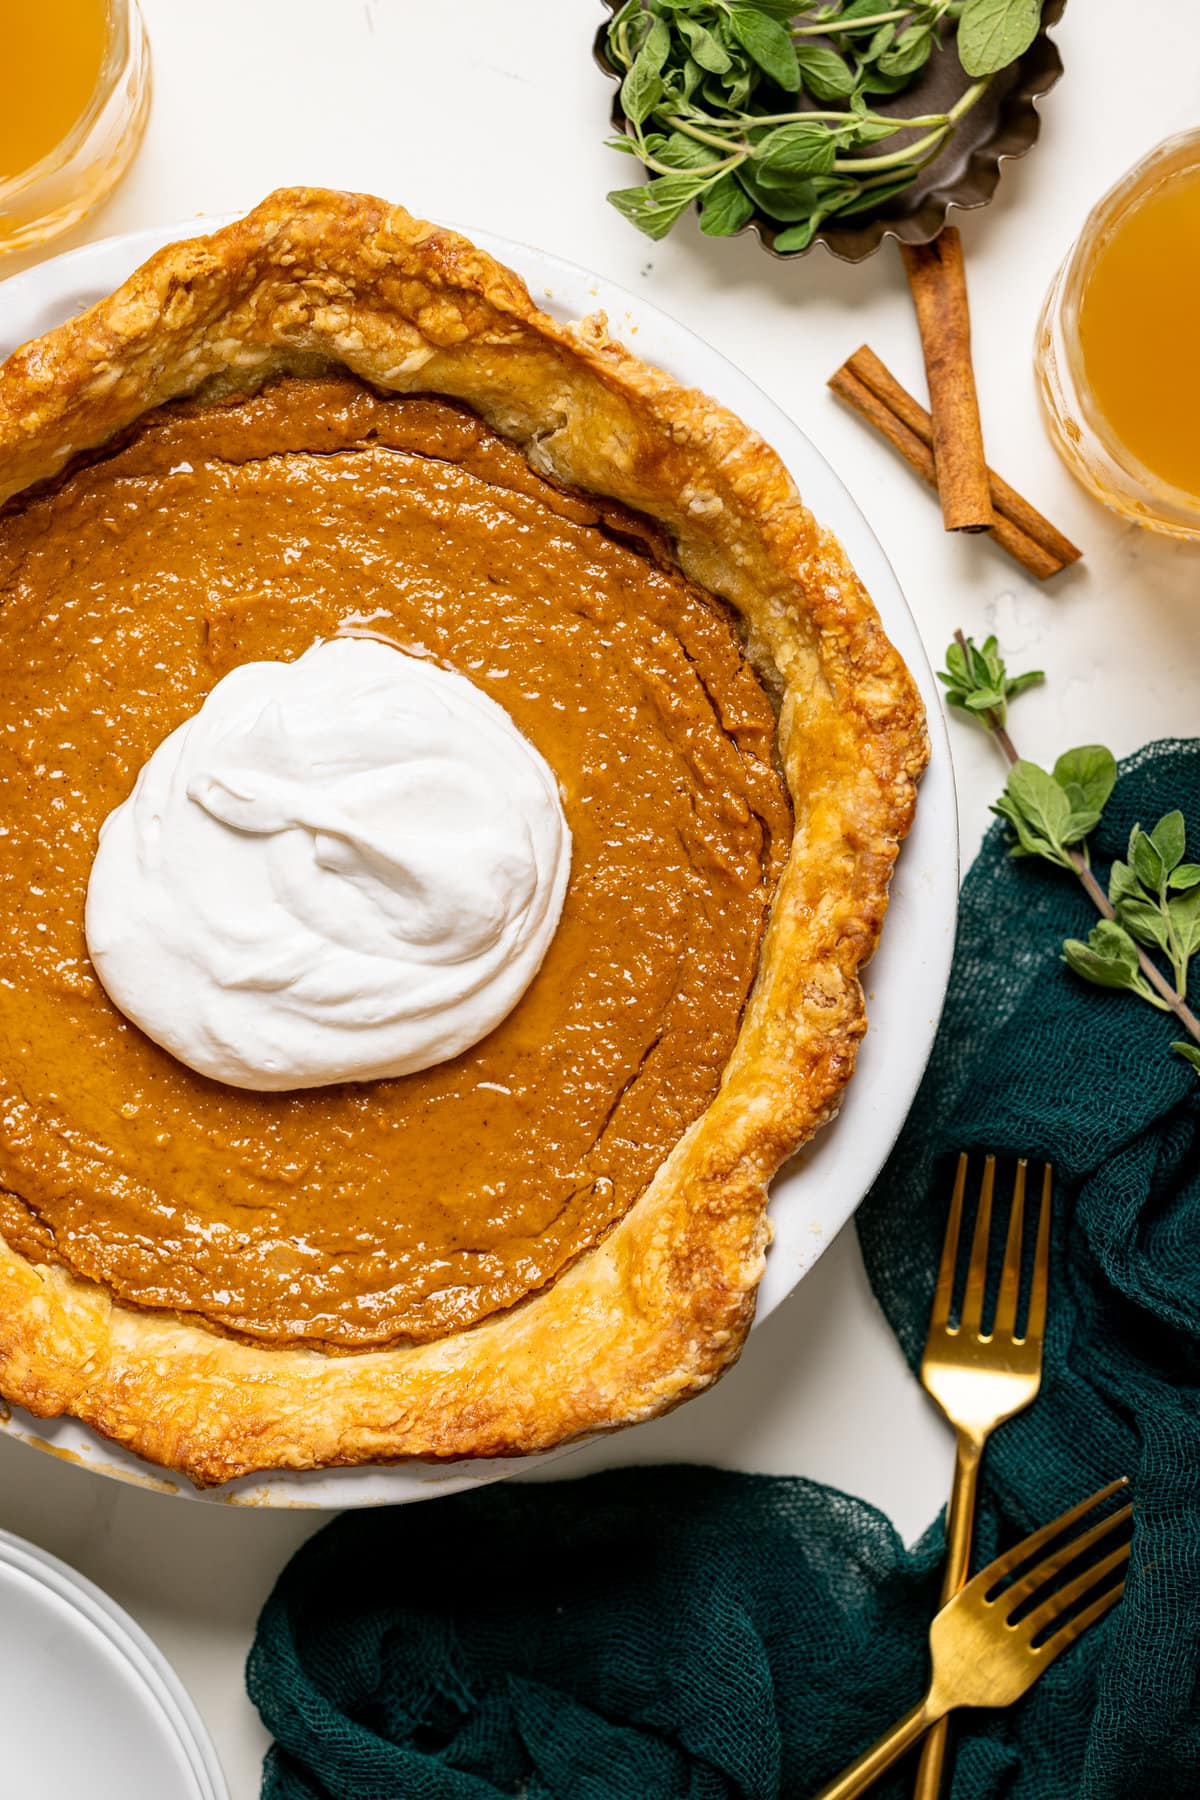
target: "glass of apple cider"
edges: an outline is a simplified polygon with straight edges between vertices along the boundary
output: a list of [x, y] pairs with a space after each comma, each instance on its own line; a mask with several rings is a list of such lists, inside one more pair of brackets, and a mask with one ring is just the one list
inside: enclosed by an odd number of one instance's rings
[[150, 97], [149, 55], [138, 0], [6, 0], [0, 7], [0, 255], [41, 243], [74, 225], [104, 198], [127, 167], [144, 132]]
[[1049, 290], [1038, 327], [1034, 358], [1044, 408], [1054, 442], [1070, 469], [1102, 502], [1142, 526], [1178, 537], [1200, 539], [1200, 130], [1191, 130], [1162, 142], [1097, 203]]

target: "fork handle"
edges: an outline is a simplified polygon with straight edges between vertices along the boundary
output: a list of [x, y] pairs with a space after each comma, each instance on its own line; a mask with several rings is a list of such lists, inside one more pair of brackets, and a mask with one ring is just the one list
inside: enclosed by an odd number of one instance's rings
[[[979, 1468], [983, 1443], [959, 1430], [953, 1483], [946, 1524], [946, 1548], [941, 1599], [943, 1606], [964, 1584], [969, 1572]], [[922, 1749], [913, 1791], [913, 1800], [939, 1800], [942, 1788], [949, 1728], [944, 1716], [931, 1727]]]
[[830, 1783], [819, 1791], [813, 1800], [852, 1800], [866, 1791], [890, 1765], [915, 1743], [934, 1721], [943, 1717], [943, 1711], [935, 1703], [930, 1692]]
[[957, 1433], [956, 1461], [946, 1524], [946, 1548], [941, 1595], [942, 1605], [952, 1598], [965, 1583], [969, 1572], [974, 1525], [978, 1477], [983, 1447], [982, 1438], [972, 1436], [960, 1429]]

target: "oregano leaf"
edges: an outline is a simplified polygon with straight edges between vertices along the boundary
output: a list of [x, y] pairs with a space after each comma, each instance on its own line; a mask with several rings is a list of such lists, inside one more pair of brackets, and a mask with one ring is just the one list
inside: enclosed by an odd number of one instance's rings
[[687, 42], [695, 62], [708, 73], [722, 74], [731, 67], [731, 56], [717, 37], [697, 19], [681, 16], [678, 20], [678, 29]]
[[1200, 1044], [1183, 1041], [1174, 1041], [1171, 1046], [1172, 1050], [1180, 1054], [1200, 1075]]
[[626, 0], [614, 16], [608, 29], [608, 33], [613, 49], [617, 49], [617, 34], [622, 27], [629, 26], [633, 34], [639, 34], [634, 46], [635, 50], [640, 47], [641, 41], [649, 27], [650, 21], [641, 0]]
[[1056, 778], [1032, 762], [1020, 759], [1010, 769], [1006, 793], [1036, 833], [1053, 846], [1061, 848], [1063, 831], [1070, 817], [1071, 807], [1067, 796]]
[[1194, 886], [1191, 890], [1168, 901], [1167, 908], [1172, 926], [1180, 945], [1185, 963], [1193, 956], [1200, 952], [1200, 886]]
[[1069, 847], [1080, 843], [1089, 836], [1099, 822], [1102, 814], [1097, 810], [1084, 807], [1078, 808], [1073, 804], [1060, 840]]
[[[979, 716], [994, 714], [986, 722], [993, 727], [1006, 724], [1008, 699], [1045, 678], [1041, 670], [1009, 676], [995, 636], [990, 634], [980, 646], [971, 638], [954, 638], [946, 651], [946, 670], [939, 673], [939, 678], [951, 690], [946, 702]], [[916, 165], [901, 165], [888, 191], [900, 191], [913, 180], [918, 171]], [[859, 201], [854, 200], [840, 208], [841, 213], [858, 210]], [[1080, 806], [1085, 805], [1087, 797], [1081, 792], [1076, 798]]]
[[1009, 845], [1009, 854], [1014, 857], [1030, 855], [1042, 858], [1067, 866], [1065, 859], [1058, 851], [1053, 843], [1034, 829], [1021, 809], [1004, 793], [990, 810], [1006, 820], [1015, 834], [1016, 842]]
[[1113, 862], [1110, 870], [1108, 896], [1114, 907], [1122, 900], [1128, 898], [1144, 898], [1144, 892], [1135, 872], [1129, 864], [1119, 860]]
[[803, 177], [828, 174], [832, 169], [836, 151], [836, 140], [826, 124], [818, 121], [800, 121], [774, 129], [757, 145], [755, 154], [760, 176], [769, 179], [775, 173]]
[[804, 250], [809, 247], [824, 216], [819, 210], [814, 210], [807, 218], [776, 235], [773, 248], [781, 254], [796, 253]]
[[914, 24], [902, 32], [894, 45], [878, 58], [877, 66], [882, 74], [911, 76], [925, 65], [931, 53], [933, 41], [932, 33], [928, 26]]
[[1093, 929], [1086, 943], [1075, 939], [1064, 940], [1062, 951], [1063, 959], [1073, 972], [1096, 985], [1112, 989], [1140, 992], [1142, 984], [1139, 972], [1136, 947], [1126, 933], [1106, 919]]
[[654, 17], [639, 54], [639, 59], [647, 59], [657, 72], [661, 72], [670, 56], [672, 44], [670, 27], [662, 17]]
[[754, 212], [754, 203], [731, 173], [720, 176], [705, 193], [701, 208], [700, 222], [702, 232], [710, 236], [727, 236], [735, 234], [748, 223]]
[[[839, 191], [839, 183], [820, 177], [802, 178], [764, 170], [761, 180], [754, 165], [744, 164], [736, 170], [737, 178], [755, 200], [776, 219], [789, 225], [812, 222], [807, 241], [800, 243], [798, 234], [780, 233], [776, 240], [776, 248], [787, 250], [806, 247]], [[787, 245], [780, 242], [785, 236], [789, 238]]]
[[714, 162], [720, 162], [720, 153], [679, 132], [673, 132], [663, 139], [655, 154], [657, 160], [666, 164], [672, 169], [687, 170], [703, 169], [711, 170]]
[[965, 0], [958, 26], [957, 45], [959, 59], [966, 73], [973, 78], [989, 76], [1006, 67], [1027, 50], [1037, 34], [1041, 15], [1041, 0]]
[[655, 178], [643, 185], [610, 192], [607, 197], [610, 203], [648, 237], [656, 241], [663, 238], [680, 215], [700, 192], [705, 178], [683, 172]]
[[[862, 147], [886, 140], [904, 128], [904, 121], [896, 120], [863, 118], [853, 131], [848, 141], [856, 147]], [[880, 187], [863, 187], [862, 197], [865, 204], [878, 204], [884, 189]]]
[[693, 95], [701, 84], [705, 77], [705, 72], [693, 57], [689, 56], [685, 62], [683, 72], [682, 97], [685, 102], [690, 102]]
[[1181, 811], [1175, 810], [1163, 816], [1149, 835], [1160, 856], [1165, 872], [1171, 873], [1182, 860], [1186, 846], [1186, 831], [1184, 817]]
[[842, 217], [869, 209], [909, 187], [920, 171], [916, 165], [901, 165], [892, 181], [878, 185], [860, 192], [855, 196], [841, 203], [837, 208], [838, 216]]
[[844, 98], [852, 93], [857, 85], [854, 73], [845, 59], [829, 48], [811, 44], [795, 46], [794, 54], [803, 86], [814, 99], [828, 101]]
[[1101, 745], [1084, 745], [1068, 751], [1058, 758], [1053, 773], [1055, 781], [1061, 786], [1073, 805], [1081, 810], [1094, 810], [1099, 815], [1109, 798], [1117, 778], [1117, 764], [1110, 750]]
[[1144, 945], [1167, 952], [1169, 948], [1169, 943], [1166, 920], [1162, 910], [1155, 902], [1143, 898], [1130, 897], [1120, 901], [1115, 908], [1117, 920], [1135, 939]]
[[979, 649], [978, 654], [990, 678], [994, 680], [999, 680], [1002, 673], [1002, 660], [999, 653], [998, 638], [993, 634], [989, 634]]
[[[952, 640], [946, 651], [946, 663], [947, 669], [959, 685], [968, 686], [970, 679], [966, 654], [957, 640]], [[943, 674], [942, 679], [947, 679]]]
[[1129, 841], [1129, 858], [1136, 873], [1143, 885], [1153, 893], [1157, 894], [1165, 874], [1161, 856], [1151, 837], [1139, 826], [1135, 825]]
[[748, 6], [734, 6], [728, 15], [731, 31], [758, 66], [786, 92], [794, 92], [800, 87], [800, 73], [796, 52], [789, 33], [783, 24]]
[[638, 55], [623, 82], [621, 89], [621, 104], [629, 120], [635, 124], [645, 123], [663, 95], [663, 83], [659, 69], [651, 59], [646, 59], [644, 48]]
[[[744, 0], [744, 4], [749, 8], [788, 25], [801, 8], [796, 0]], [[709, 0], [702, 0], [702, 3], [709, 3]]]
[[1170, 875], [1169, 885], [1172, 890], [1185, 890], [1190, 889], [1200, 884], [1200, 863], [1180, 864]]
[[877, 66], [866, 66], [860, 70], [858, 79], [862, 92], [884, 97], [889, 97], [898, 93], [910, 84], [911, 77], [902, 75], [896, 76], [885, 75], [879, 71]]

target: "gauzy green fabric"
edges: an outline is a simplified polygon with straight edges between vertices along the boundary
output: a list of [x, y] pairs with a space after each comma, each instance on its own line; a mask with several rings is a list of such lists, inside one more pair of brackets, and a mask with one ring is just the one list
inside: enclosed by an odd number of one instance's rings
[[[263, 1774], [266, 1800], [802, 1800], [919, 1695], [927, 1672], [926, 1627], [937, 1601], [940, 1525], [908, 1552], [879, 1511], [812, 1482], [677, 1467], [618, 1471], [582, 1480], [494, 1488], [415, 1507], [343, 1516], [307, 1542], [284, 1572], [261, 1617], [248, 1668], [249, 1691], [276, 1740]], [[912, 1364], [921, 1350], [957, 1150], [1052, 1159], [1057, 1169], [1050, 1314], [1041, 1399], [999, 1432], [985, 1455], [978, 1537], [979, 1560], [1122, 1472], [1132, 1476], [1136, 1523], [1127, 1598], [1008, 1712], [958, 1715], [953, 1800], [1193, 1800], [1200, 1792], [1200, 1080], [1168, 1047], [1175, 1023], [1132, 997], [1086, 987], [1057, 958], [1064, 935], [1085, 935], [1094, 915], [1069, 875], [1006, 856], [997, 828], [964, 884], [958, 952], [938, 1043], [904, 1134], [858, 1219], [873, 1287]], [[1130, 827], [1181, 805], [1200, 852], [1200, 744], [1155, 744], [1127, 763], [1096, 840], [1100, 864], [1122, 851]], [[912, 1762], [879, 1786], [883, 1796], [911, 1793]]]

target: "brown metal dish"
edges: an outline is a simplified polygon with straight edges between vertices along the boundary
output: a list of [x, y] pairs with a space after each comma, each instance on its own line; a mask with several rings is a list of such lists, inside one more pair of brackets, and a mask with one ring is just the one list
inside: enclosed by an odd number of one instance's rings
[[[984, 94], [954, 131], [943, 150], [922, 171], [912, 187], [884, 202], [877, 212], [842, 221], [832, 218], [814, 235], [813, 244], [824, 243], [837, 258], [854, 263], [867, 258], [888, 236], [908, 244], [928, 244], [945, 225], [949, 208], [972, 209], [988, 204], [996, 190], [1003, 160], [1024, 156], [1037, 140], [1041, 123], [1035, 102], [1053, 87], [1063, 72], [1062, 57], [1047, 31], [1060, 20], [1067, 0], [1046, 0], [1039, 34], [1021, 59], [992, 80]], [[878, 111], [910, 114], [948, 111], [970, 82], [954, 54], [932, 58], [916, 83], [899, 96], [877, 102]], [[627, 124], [619, 96], [620, 74], [607, 55], [607, 21], [597, 32], [594, 49], [597, 63], [618, 86], [611, 111], [615, 128], [624, 133]], [[776, 252], [774, 239], [785, 228], [757, 213], [742, 230], [754, 230], [766, 250], [786, 261], [808, 252]], [[610, 14], [615, 14], [623, 0], [603, 0]]]

